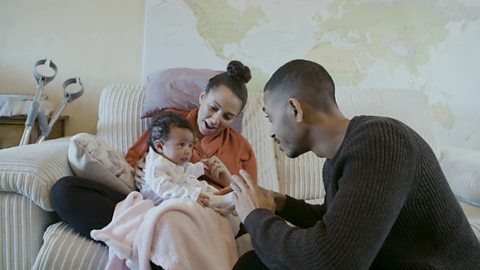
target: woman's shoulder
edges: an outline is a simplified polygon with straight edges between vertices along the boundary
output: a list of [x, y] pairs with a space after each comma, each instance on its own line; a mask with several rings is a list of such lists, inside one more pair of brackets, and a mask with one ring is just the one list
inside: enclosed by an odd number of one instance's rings
[[249, 141], [240, 133], [234, 129], [232, 128], [228, 128], [228, 137], [231, 141], [234, 144], [238, 147], [242, 149], [248, 149], [248, 151], [253, 151], [252, 147]]

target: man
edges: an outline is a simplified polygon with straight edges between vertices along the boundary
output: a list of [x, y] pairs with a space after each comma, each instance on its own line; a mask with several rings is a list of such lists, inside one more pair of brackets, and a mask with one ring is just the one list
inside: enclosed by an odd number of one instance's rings
[[[480, 269], [480, 246], [460, 206], [451, 190], [432, 150], [418, 134], [403, 123], [390, 118], [370, 116], [357, 116], [350, 120], [344, 117], [336, 104], [334, 82], [326, 70], [316, 63], [304, 60], [294, 60], [281, 67], [273, 74], [264, 89], [264, 111], [272, 126], [272, 138], [289, 157], [293, 158], [312, 150], [317, 157], [327, 157], [323, 171], [323, 179], [326, 192], [324, 205], [311, 205], [282, 194], [264, 190], [254, 184], [247, 172], [241, 171], [241, 177], [235, 176], [231, 185], [236, 195], [236, 209], [247, 231], [251, 236], [254, 251], [249, 252], [240, 258], [235, 267], [239, 269], [454, 269]], [[288, 225], [285, 220], [297, 226]]]

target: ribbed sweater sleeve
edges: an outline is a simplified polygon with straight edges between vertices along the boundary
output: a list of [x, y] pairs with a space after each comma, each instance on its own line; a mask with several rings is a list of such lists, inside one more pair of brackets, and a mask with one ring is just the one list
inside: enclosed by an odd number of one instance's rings
[[[412, 187], [416, 162], [409, 140], [401, 128], [389, 121], [371, 121], [363, 124], [361, 128], [350, 127], [339, 150], [331, 161], [331, 181], [325, 182], [327, 195], [328, 209], [320, 220], [312, 217], [313, 226], [308, 228], [291, 227], [280, 218], [263, 209], [254, 210], [247, 217], [244, 223], [247, 230], [250, 234], [254, 248], [260, 258], [271, 269], [368, 269], [382, 246], [398, 215]], [[305, 205], [300, 211], [309, 211]], [[288, 203], [297, 203], [289, 199]], [[306, 225], [305, 220], [299, 223]], [[295, 219], [289, 221], [296, 223]]]
[[321, 219], [325, 213], [326, 209], [324, 204], [320, 205], [312, 205], [307, 203], [303, 200], [299, 200], [291, 197], [287, 195], [286, 197], [287, 201], [284, 207], [281, 212], [276, 213], [284, 219], [290, 221], [294, 225], [301, 228], [307, 228], [313, 226], [317, 221]]

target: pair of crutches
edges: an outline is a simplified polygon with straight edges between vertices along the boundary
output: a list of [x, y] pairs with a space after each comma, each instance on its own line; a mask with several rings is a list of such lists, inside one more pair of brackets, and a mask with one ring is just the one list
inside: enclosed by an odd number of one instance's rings
[[[41, 132], [39, 137], [37, 138], [36, 143], [40, 143], [44, 141], [51, 131], [54, 125], [67, 105], [72, 102], [83, 94], [84, 88], [80, 78], [71, 78], [66, 80], [62, 85], [64, 94], [64, 98], [56, 109], [49, 121], [48, 120], [44, 110], [40, 104], [40, 100], [43, 94], [44, 86], [54, 79], [57, 74], [57, 66], [50, 60], [47, 64], [47, 59], [41, 59], [34, 64], [33, 74], [37, 82], [37, 85], [34, 98], [29, 110], [25, 124], [25, 128], [21, 139], [19, 145], [24, 145], [28, 144], [35, 121], [38, 118], [39, 125]], [[50, 75], [45, 71], [49, 69], [53, 70]], [[77, 85], [76, 89], [72, 90], [72, 86]], [[42, 71], [41, 66], [45, 66]]]

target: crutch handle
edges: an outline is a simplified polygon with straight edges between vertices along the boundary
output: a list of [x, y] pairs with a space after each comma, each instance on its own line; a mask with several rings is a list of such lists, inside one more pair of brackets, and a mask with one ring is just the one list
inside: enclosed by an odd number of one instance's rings
[[[80, 97], [84, 92], [84, 87], [79, 77], [73, 78], [68, 79], [63, 83], [64, 99], [57, 108], [53, 114], [48, 124], [48, 127], [43, 130], [42, 128], [42, 135], [38, 138], [36, 142], [39, 143], [43, 142], [49, 134], [53, 127], [56, 122], [67, 105], [72, 102], [76, 99]], [[74, 85], [78, 85], [78, 89], [74, 92], [70, 92], [66, 89], [70, 86]]]
[[47, 59], [42, 59], [37, 61], [34, 65], [33, 74], [38, 84], [40, 84], [44, 86], [54, 79], [57, 74], [57, 66], [50, 60], [47, 66], [48, 67], [50, 67], [53, 71], [53, 75], [49, 76], [45, 74], [41, 74], [43, 73], [38, 69], [41, 66], [45, 65], [47, 61]]
[[[79, 77], [75, 77], [77, 78], [70, 78], [66, 80], [63, 84], [64, 96], [67, 100], [68, 103], [72, 102], [76, 99], [83, 95], [84, 91], [84, 86]], [[67, 88], [72, 85], [78, 85], [78, 89], [74, 92], [71, 92], [67, 91]]]

